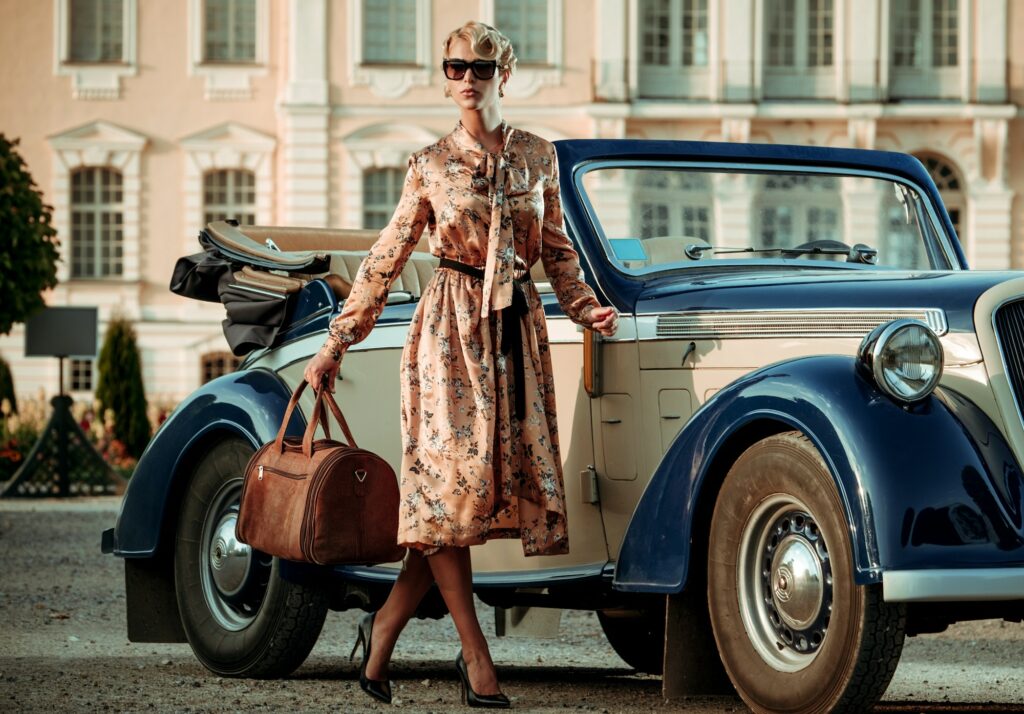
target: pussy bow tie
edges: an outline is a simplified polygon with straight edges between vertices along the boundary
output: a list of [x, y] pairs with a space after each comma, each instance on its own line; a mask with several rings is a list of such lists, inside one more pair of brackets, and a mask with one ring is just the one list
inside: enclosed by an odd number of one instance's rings
[[482, 169], [491, 186], [491, 217], [487, 245], [487, 257], [485, 266], [481, 317], [487, 317], [490, 311], [499, 311], [512, 305], [515, 255], [511, 212], [507, 198], [509, 194], [521, 189], [527, 185], [527, 173], [525, 168], [510, 164], [504, 155], [487, 153], [483, 162]]

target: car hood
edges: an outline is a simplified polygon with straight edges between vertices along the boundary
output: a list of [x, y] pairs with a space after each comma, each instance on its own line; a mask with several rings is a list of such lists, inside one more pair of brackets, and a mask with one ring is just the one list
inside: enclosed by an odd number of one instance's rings
[[993, 286], [1014, 278], [1024, 278], [1024, 272], [967, 271], [923, 272], [867, 270], [745, 270], [708, 271], [695, 276], [668, 276], [648, 281], [637, 300], [635, 312], [641, 314], [713, 310], [882, 308], [937, 308], [945, 310], [950, 332], [973, 332], [973, 310], [978, 297]]

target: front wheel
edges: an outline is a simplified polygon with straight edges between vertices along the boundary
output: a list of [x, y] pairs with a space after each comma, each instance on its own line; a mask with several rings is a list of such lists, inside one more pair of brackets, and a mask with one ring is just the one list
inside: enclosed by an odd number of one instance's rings
[[802, 712], [865, 711], [880, 698], [890, 682], [902, 651], [905, 627], [905, 606], [883, 602], [879, 585], [857, 586], [853, 577], [852, 547], [839, 494], [819, 453], [806, 437], [794, 431], [766, 438], [747, 449], [734, 464], [723, 483], [712, 518], [708, 564], [708, 593], [711, 622], [723, 664], [737, 691], [754, 712]]
[[288, 582], [280, 577], [278, 560], [254, 550], [236, 539], [235, 533], [243, 475], [254, 449], [240, 439], [227, 439], [214, 445], [196, 464], [182, 504], [175, 543], [175, 588], [184, 629], [191, 647], [202, 664], [219, 676], [271, 678], [288, 675], [305, 660], [319, 636], [327, 613], [327, 597], [321, 588]]

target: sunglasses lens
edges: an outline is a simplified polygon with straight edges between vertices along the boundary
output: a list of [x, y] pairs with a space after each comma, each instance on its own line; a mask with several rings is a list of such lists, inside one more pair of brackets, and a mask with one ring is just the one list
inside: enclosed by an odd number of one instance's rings
[[453, 80], [461, 80], [465, 75], [467, 68], [467, 63], [459, 61], [445, 61], [443, 64], [443, 68], [446, 78]]
[[496, 68], [496, 63], [492, 61], [475, 61], [472, 65], [473, 72], [476, 77], [482, 80], [487, 80], [493, 78]]

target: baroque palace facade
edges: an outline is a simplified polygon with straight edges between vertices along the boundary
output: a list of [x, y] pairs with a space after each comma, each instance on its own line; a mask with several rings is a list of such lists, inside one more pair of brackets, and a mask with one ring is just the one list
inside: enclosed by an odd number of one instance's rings
[[[622, 137], [809, 144], [884, 149], [913, 153], [927, 165], [940, 188], [973, 268], [1024, 267], [1024, 0], [32, 0], [0, 0], [0, 131], [21, 141], [20, 150], [53, 211], [61, 242], [60, 284], [47, 298], [51, 305], [98, 306], [101, 334], [114, 313], [135, 320], [148, 396], [176, 400], [233, 365], [221, 331], [222, 307], [177, 298], [166, 289], [176, 258], [199, 250], [195, 235], [206, 221], [226, 216], [263, 224], [377, 228], [386, 222], [398, 198], [408, 154], [451, 131], [458, 113], [442, 95], [440, 45], [446, 33], [470, 18], [491, 22], [513, 37], [521, 63], [506, 92], [505, 113], [511, 124], [550, 138]], [[57, 391], [57, 360], [24, 357], [24, 329], [0, 338], [0, 353], [12, 366], [19, 395]], [[67, 375], [73, 396], [87, 398], [93, 387], [93, 360], [71, 360]], [[787, 201], [795, 217], [808, 209], [796, 191]]]

